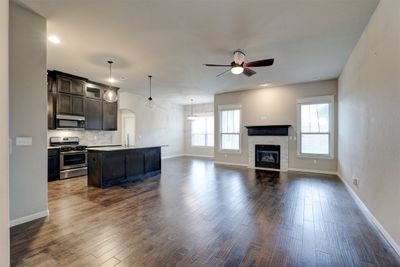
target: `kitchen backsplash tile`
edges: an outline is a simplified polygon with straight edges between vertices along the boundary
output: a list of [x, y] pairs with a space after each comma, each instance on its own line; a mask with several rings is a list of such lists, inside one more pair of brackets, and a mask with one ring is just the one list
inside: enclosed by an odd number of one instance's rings
[[51, 136], [52, 137], [70, 137], [75, 136], [80, 138], [80, 145], [103, 145], [120, 144], [118, 136], [118, 132], [112, 131], [95, 131], [73, 130], [48, 130], [48, 143]]

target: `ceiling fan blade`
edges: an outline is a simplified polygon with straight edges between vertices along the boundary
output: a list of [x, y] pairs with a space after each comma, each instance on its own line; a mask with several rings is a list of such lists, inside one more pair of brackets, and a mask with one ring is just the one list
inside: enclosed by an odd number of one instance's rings
[[217, 75], [216, 77], [218, 77], [230, 71], [232, 69], [227, 69], [227, 70]]
[[231, 65], [216, 64], [204, 64], [205, 66], [216, 67], [231, 67]]
[[273, 57], [272, 59], [267, 59], [255, 61], [249, 62], [244, 64], [245, 67], [264, 67], [273, 65], [274, 61]]
[[249, 77], [257, 73], [255, 71], [248, 68], [244, 68], [243, 73], [245, 75]]

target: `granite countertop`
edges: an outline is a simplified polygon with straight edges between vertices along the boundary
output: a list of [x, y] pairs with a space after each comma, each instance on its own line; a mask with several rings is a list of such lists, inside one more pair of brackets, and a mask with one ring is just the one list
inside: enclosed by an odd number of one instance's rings
[[151, 146], [131, 146], [127, 147], [123, 146], [114, 146], [96, 147], [88, 147], [87, 150], [90, 151], [106, 151], [104, 152], [111, 151], [117, 151], [128, 150], [145, 148], [160, 147], [165, 147], [168, 145], [155, 145]]

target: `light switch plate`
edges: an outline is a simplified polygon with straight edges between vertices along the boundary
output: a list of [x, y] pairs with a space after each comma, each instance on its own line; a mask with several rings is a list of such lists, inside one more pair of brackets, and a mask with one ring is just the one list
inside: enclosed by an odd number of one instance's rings
[[16, 137], [16, 146], [32, 146], [32, 137]]

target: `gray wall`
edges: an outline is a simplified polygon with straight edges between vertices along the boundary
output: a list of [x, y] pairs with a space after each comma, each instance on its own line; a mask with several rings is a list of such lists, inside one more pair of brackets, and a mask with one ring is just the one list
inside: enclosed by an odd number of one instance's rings
[[[139, 146], [142, 145], [167, 145], [166, 147], [162, 147], [162, 157], [168, 157], [180, 155], [184, 154], [184, 128], [183, 107], [166, 101], [161, 101], [155, 97], [153, 98], [157, 106], [150, 110], [145, 104], [146, 98], [139, 95], [127, 92], [120, 92], [119, 97], [119, 109], [127, 109], [135, 113], [136, 118], [135, 131], [135, 144]], [[116, 139], [116, 143], [122, 143], [120, 139]], [[120, 138], [120, 132], [117, 137]]]
[[[191, 145], [191, 121], [186, 119], [190, 114], [191, 116], [192, 106], [187, 104], [184, 108], [185, 128], [184, 127], [185, 145], [185, 155], [196, 156], [210, 157], [214, 157], [214, 148], [212, 147], [195, 147]], [[201, 104], [193, 105], [193, 113], [196, 114], [210, 113], [214, 113], [214, 105], [213, 103], [209, 103], [207, 104]]]
[[[375, 217], [397, 243], [399, 254], [400, 237], [400, 143], [398, 139], [400, 135], [400, 111], [399, 107], [400, 99], [400, 0], [381, 0], [379, 4], [340, 77], [339, 83], [339, 152], [338, 169], [344, 180], [349, 184]], [[358, 177], [361, 181], [358, 187], [352, 185], [352, 177]]]
[[0, 61], [2, 62], [0, 65], [0, 266], [9, 266], [10, 263], [9, 258], [10, 247], [9, 240], [9, 193], [8, 154], [8, 134], [9, 124], [8, 119], [9, 110], [8, 95], [9, 91], [8, 84], [8, 36], [9, 24], [8, 26], [9, 18], [9, 1], [0, 1], [0, 41]]
[[[46, 143], [47, 125], [46, 56], [46, 19], [26, 9], [11, 2], [10, 7], [10, 88], [10, 137], [13, 143], [10, 159], [10, 219], [21, 222], [21, 218], [31, 219], [35, 217], [45, 215], [47, 210], [47, 147]], [[15, 146], [16, 137], [33, 137], [33, 146]]]
[[[228, 93], [215, 95], [214, 103], [215, 115], [215, 161], [222, 162], [247, 165], [248, 161], [247, 132], [244, 126], [255, 125], [266, 125], [289, 124], [293, 126], [290, 133], [289, 148], [289, 168], [295, 169], [314, 170], [333, 172], [337, 172], [337, 134], [335, 134], [335, 159], [317, 159], [303, 158], [297, 157], [297, 142], [296, 138], [297, 120], [297, 99], [307, 97], [330, 95], [337, 95], [337, 80], [329, 80], [269, 88], [259, 89]], [[227, 105], [230, 104], [241, 104], [242, 130], [242, 148], [241, 153], [223, 153], [219, 152], [219, 130], [218, 105]], [[337, 133], [337, 116], [335, 116], [335, 129]]]

